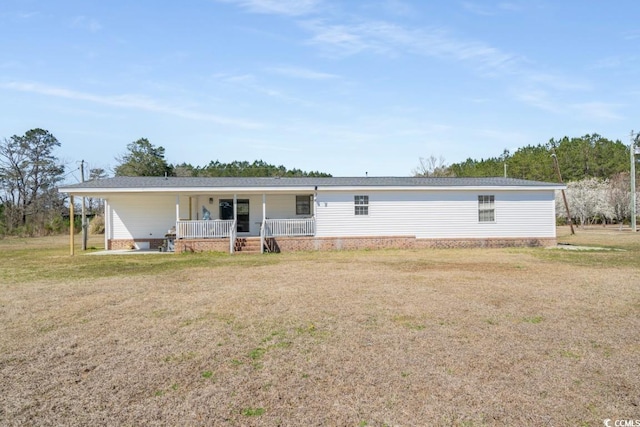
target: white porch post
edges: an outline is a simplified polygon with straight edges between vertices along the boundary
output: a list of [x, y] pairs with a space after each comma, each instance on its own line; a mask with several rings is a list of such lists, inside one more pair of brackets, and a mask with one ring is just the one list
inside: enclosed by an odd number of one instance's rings
[[317, 197], [317, 185], [314, 190], [313, 197], [313, 205], [312, 209], [313, 209], [312, 213], [312, 217], [313, 217], [315, 221], [316, 217], [316, 213]]
[[104, 246], [105, 250], [109, 250], [108, 243], [111, 233], [111, 229], [109, 213], [109, 204], [108, 199], [104, 199], [104, 219], [105, 223], [104, 240]]
[[316, 230], [318, 229], [318, 221], [317, 212], [316, 210], [318, 206], [318, 186], [316, 185], [313, 190], [313, 214], [311, 215], [313, 218], [313, 235], [315, 238], [316, 234]]
[[70, 228], [70, 256], [74, 256], [75, 252], [74, 251], [74, 232], [75, 234], [74, 225], [74, 197], [72, 193], [70, 196], [69, 206]]
[[236, 223], [236, 228], [237, 226], [237, 194], [234, 194], [233, 201], [233, 216], [234, 220]]
[[266, 228], [266, 194], [263, 193], [262, 200], [262, 220], [260, 229], [261, 245], [261, 250], [260, 248], [261, 253], [264, 253], [265, 236]]
[[236, 236], [237, 236], [237, 194], [234, 194], [233, 201], [233, 214], [234, 220], [233, 224], [235, 228], [231, 230], [230, 235], [230, 253], [234, 252]]
[[314, 238], [316, 236], [317, 222], [316, 210], [317, 208], [317, 191], [318, 187], [316, 186], [315, 185], [313, 196], [313, 208], [312, 206], [313, 211], [312, 215], [313, 219], [313, 234]]
[[180, 196], [176, 194], [176, 239], [180, 238], [179, 237], [178, 235], [179, 231], [179, 225], [178, 223], [180, 219]]

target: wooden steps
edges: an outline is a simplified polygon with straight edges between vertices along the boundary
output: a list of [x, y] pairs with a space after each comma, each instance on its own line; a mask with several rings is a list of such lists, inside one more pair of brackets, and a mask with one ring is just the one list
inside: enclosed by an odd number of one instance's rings
[[234, 249], [235, 253], [244, 254], [261, 254], [261, 241], [260, 237], [240, 237], [235, 239], [236, 240]]

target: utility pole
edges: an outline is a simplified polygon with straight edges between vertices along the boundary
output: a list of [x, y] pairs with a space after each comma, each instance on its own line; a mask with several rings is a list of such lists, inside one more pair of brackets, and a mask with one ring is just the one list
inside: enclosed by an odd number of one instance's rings
[[631, 200], [630, 204], [631, 216], [631, 228], [632, 232], [637, 232], [636, 215], [636, 184], [635, 161], [636, 148], [639, 141], [640, 134], [635, 134], [635, 139], [633, 129], [630, 135], [631, 142], [629, 147], [630, 149], [630, 176]]
[[[572, 221], [566, 196], [564, 188], [561, 191], [568, 220], [572, 236], [574, 234], [575, 232]], [[551, 155], [554, 160], [554, 166], [560, 183], [563, 184], [563, 182], [556, 154], [554, 153]]]
[[[82, 250], [85, 251], [87, 250], [87, 242], [88, 238], [87, 234], [88, 228], [86, 221], [86, 198], [84, 195], [82, 198], [81, 222], [82, 232]], [[80, 165], [81, 179], [82, 184], [85, 182], [84, 175], [84, 160], [82, 160]]]

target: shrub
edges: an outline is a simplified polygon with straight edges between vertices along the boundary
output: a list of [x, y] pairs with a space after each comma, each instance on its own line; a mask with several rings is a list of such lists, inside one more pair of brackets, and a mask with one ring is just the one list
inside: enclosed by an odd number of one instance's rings
[[104, 234], [105, 230], [105, 224], [104, 217], [99, 215], [95, 215], [92, 219], [89, 224], [89, 226], [88, 230], [89, 234]]

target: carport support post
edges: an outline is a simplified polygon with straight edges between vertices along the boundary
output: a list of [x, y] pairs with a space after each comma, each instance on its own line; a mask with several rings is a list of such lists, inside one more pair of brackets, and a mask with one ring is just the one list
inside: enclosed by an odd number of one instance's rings
[[69, 209], [70, 225], [70, 255], [74, 257], [74, 196], [70, 195]]
[[631, 198], [630, 202], [631, 220], [631, 229], [632, 233], [637, 231], [636, 217], [636, 186], [635, 179], [636, 181], [635, 164], [635, 152], [637, 143], [634, 139], [634, 133], [635, 132], [631, 131], [631, 143], [629, 147], [630, 149], [630, 194]]
[[260, 230], [260, 235], [261, 239], [260, 246], [261, 248], [259, 252], [264, 253], [265, 236], [266, 230], [266, 195], [267, 194], [263, 193], [262, 198], [262, 220]]

